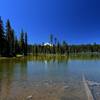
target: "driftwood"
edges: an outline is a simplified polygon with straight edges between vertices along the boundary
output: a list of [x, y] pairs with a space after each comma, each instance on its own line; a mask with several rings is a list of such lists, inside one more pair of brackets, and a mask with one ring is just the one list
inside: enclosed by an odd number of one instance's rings
[[83, 73], [82, 78], [83, 82], [87, 96], [88, 100], [94, 100], [93, 96], [90, 89], [89, 90], [88, 84], [85, 78], [85, 75]]

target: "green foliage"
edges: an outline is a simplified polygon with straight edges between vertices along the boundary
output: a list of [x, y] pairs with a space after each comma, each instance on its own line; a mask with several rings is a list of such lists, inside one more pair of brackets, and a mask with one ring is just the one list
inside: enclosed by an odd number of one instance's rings
[[25, 46], [24, 38], [24, 34], [23, 29], [20, 34], [20, 52], [23, 56], [24, 52]]
[[5, 37], [4, 32], [3, 22], [0, 16], [0, 56], [3, 56], [5, 51], [5, 43], [4, 45], [5, 41]]
[[12, 28], [9, 20], [7, 20], [6, 27], [6, 41], [7, 45], [6, 46], [7, 49], [6, 52], [7, 50], [6, 55], [11, 56], [13, 56], [14, 52], [14, 30]]
[[28, 46], [27, 48], [28, 43], [27, 38], [27, 33], [25, 33], [25, 46], [24, 55], [27, 55], [27, 50]]
[[50, 34], [50, 43], [53, 44], [53, 34]]
[[[45, 46], [44, 44], [40, 45], [36, 45], [36, 44], [32, 46], [32, 45], [30, 46], [34, 49], [31, 49], [33, 54], [55, 54], [59, 55], [57, 54], [62, 55], [76, 54], [80, 54], [79, 53], [81, 54], [86, 53], [90, 54], [89, 53], [91, 54], [94, 53], [100, 53], [100, 45], [96, 44], [97, 43], [92, 44], [82, 45], [69, 45], [65, 42], [67, 41], [63, 41], [61, 44], [57, 39], [58, 38], [54, 38], [54, 40], [52, 40], [53, 38], [50, 39], [53, 41], [55, 41], [53, 45], [52, 43], [52, 46], [48, 45]], [[53, 37], [53, 35], [50, 35], [50, 37]]]
[[0, 56], [10, 56], [8, 57], [17, 56], [15, 55], [20, 54], [27, 55], [27, 33], [22, 32], [24, 31], [21, 32], [21, 37], [19, 41], [15, 35], [15, 33], [13, 29], [14, 28], [12, 28], [9, 20], [7, 20], [6, 25], [6, 29], [4, 32], [3, 21], [1, 20], [1, 16], [0, 19]]

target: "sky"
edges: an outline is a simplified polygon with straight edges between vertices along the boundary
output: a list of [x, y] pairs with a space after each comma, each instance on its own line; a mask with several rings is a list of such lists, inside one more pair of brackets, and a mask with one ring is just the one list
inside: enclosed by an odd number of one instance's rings
[[4, 22], [4, 26], [5, 26], [6, 20], [9, 19], [11, 23], [11, 24], [15, 31], [17, 36], [19, 37], [19, 36], [21, 29], [28, 33], [28, 43], [30, 44], [46, 42], [49, 42], [49, 36], [51, 33], [55, 37], [61, 42], [64, 40], [69, 44], [85, 44], [92, 43], [97, 42], [95, 43], [100, 43], [100, 0], [0, 0], [0, 15], [2, 18]]

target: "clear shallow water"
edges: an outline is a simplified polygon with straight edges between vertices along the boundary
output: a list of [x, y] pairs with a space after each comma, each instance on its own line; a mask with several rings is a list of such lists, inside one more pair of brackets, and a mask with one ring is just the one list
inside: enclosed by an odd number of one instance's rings
[[94, 59], [85, 59], [71, 58], [59, 60], [55, 59], [39, 59], [35, 59], [32, 57], [26, 57], [28, 58], [9, 59], [4, 60], [0, 60], [0, 100], [26, 100], [28, 96], [32, 96], [32, 100], [87, 100], [85, 92], [84, 87], [82, 80], [82, 74], [84, 73], [87, 79], [95, 81], [100, 82], [100, 60], [98, 59], [92, 58]]

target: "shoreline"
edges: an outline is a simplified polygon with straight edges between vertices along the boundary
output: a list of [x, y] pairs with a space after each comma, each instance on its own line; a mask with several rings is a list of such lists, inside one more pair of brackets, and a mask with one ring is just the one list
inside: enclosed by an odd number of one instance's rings
[[0, 59], [1, 60], [10, 59], [14, 59], [26, 57], [36, 57], [39, 58], [37, 57], [50, 58], [48, 57], [52, 58], [54, 57], [55, 58], [59, 58], [59, 57], [63, 58], [61, 57], [66, 58], [88, 58], [92, 56], [93, 58], [96, 57], [100, 58], [100, 53], [72, 53], [68, 54], [27, 54], [27, 56], [21, 55], [20, 54], [12, 57], [5, 57], [1, 56]]

